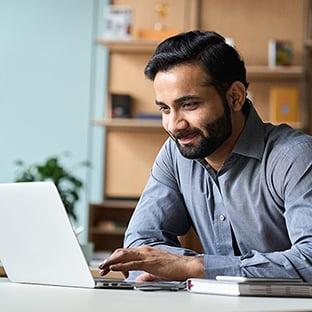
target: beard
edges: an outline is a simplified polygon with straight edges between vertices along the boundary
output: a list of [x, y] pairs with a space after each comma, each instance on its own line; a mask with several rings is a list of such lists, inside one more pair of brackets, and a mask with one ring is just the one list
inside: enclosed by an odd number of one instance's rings
[[[192, 159], [203, 159], [207, 157], [217, 150], [232, 134], [232, 127], [230, 110], [228, 104], [224, 102], [224, 111], [223, 115], [219, 117], [214, 121], [203, 126], [204, 132], [201, 128], [195, 128], [184, 130], [179, 132], [174, 135], [169, 133], [170, 137], [175, 141], [180, 152], [185, 158]], [[193, 144], [180, 144], [178, 140], [182, 138], [191, 135], [196, 135], [200, 136], [200, 142]], [[205, 136], [204, 131], [208, 134], [209, 135]]]

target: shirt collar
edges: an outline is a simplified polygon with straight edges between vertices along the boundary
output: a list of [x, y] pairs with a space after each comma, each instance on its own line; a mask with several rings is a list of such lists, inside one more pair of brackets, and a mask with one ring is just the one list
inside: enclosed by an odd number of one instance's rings
[[255, 158], [261, 161], [262, 157], [264, 148], [264, 124], [263, 122], [252, 105], [250, 105], [250, 109], [246, 121], [245, 125], [239, 138], [232, 152], [238, 154], [245, 156]]

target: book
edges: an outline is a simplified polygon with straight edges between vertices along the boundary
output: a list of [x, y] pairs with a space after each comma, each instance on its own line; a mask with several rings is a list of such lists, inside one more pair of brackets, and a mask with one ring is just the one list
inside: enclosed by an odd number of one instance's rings
[[270, 120], [275, 123], [291, 122], [295, 123], [300, 121], [300, 117], [299, 94], [298, 88], [294, 87], [272, 87], [269, 94], [270, 114]]
[[120, 40], [131, 39], [132, 12], [132, 8], [127, 6], [121, 5], [107, 5], [104, 10], [104, 23], [103, 38], [113, 40]]
[[255, 278], [251, 281], [248, 279], [240, 281], [241, 280], [222, 280], [204, 279], [192, 278], [187, 280], [187, 290], [193, 293], [198, 293], [219, 295], [240, 296], [258, 296], [281, 297], [312, 297], [312, 284], [307, 283], [294, 279], [294, 282], [290, 279], [276, 279], [276, 282], [272, 279], [259, 279]]
[[289, 66], [292, 64], [293, 54], [292, 42], [285, 40], [275, 40], [271, 39], [273, 40], [269, 40], [268, 47], [268, 63], [270, 67], [283, 66]]

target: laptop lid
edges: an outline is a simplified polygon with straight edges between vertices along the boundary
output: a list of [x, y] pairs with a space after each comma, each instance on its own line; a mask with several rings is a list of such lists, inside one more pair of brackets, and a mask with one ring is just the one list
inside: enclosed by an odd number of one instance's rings
[[14, 282], [81, 287], [94, 287], [95, 283], [79, 245], [56, 187], [52, 182], [22, 182], [16, 183], [0, 184], [0, 259], [10, 280]]

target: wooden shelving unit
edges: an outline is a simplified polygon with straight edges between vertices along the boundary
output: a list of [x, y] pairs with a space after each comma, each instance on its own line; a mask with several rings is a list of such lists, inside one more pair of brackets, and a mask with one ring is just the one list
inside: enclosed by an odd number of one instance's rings
[[94, 242], [96, 250], [112, 250], [116, 248], [116, 246], [122, 246], [124, 232], [134, 208], [136, 207], [137, 200], [106, 200], [101, 203], [90, 205], [89, 226], [89, 239]]
[[247, 64], [246, 68], [247, 72], [247, 78], [252, 80], [261, 79], [282, 80], [299, 79], [303, 79], [304, 70], [302, 66], [291, 66], [279, 67], [271, 68], [267, 66], [248, 66]]
[[[213, 30], [234, 39], [235, 46], [244, 58], [247, 68], [247, 77], [250, 83], [249, 91], [258, 112], [265, 121], [269, 121], [269, 95], [271, 86], [295, 86], [301, 91], [302, 113], [302, 121], [290, 125], [299, 129], [306, 129], [310, 121], [308, 105], [312, 97], [310, 73], [312, 49], [312, 28], [308, 36], [304, 36], [304, 28], [311, 28], [311, 0], [268, 0], [259, 2], [255, 1], [237, 0], [230, 2], [226, 0], [191, 0], [185, 1], [171, 0], [168, 2], [170, 9], [166, 21], [168, 28], [183, 31], [194, 29]], [[90, 205], [90, 217], [89, 238], [95, 242], [96, 249], [112, 250], [122, 245], [123, 232], [147, 180], [155, 156], [168, 135], [162, 130], [161, 121], [132, 118], [120, 119], [111, 118], [110, 100], [106, 100], [106, 115], [100, 120], [93, 120], [94, 124], [105, 128], [105, 140], [104, 179], [105, 183], [103, 187], [104, 203]], [[130, 5], [135, 10], [134, 31], [133, 40], [109, 40], [97, 39], [97, 43], [109, 51], [108, 94], [115, 93], [129, 94], [133, 99], [133, 117], [140, 113], [156, 113], [152, 83], [145, 78], [143, 72], [145, 65], [159, 42], [151, 40], [136, 39], [135, 34], [139, 28], [152, 28], [155, 21], [155, 14], [152, 9], [158, 0], [143, 1], [139, 0], [113, 0], [113, 4]], [[267, 66], [267, 47], [269, 39], [286, 39], [293, 42], [294, 52], [293, 66], [271, 68]], [[180, 240], [189, 247], [197, 249], [198, 245], [194, 233]], [[101, 223], [111, 221], [122, 226], [114, 230], [105, 228]], [[309, 12], [310, 26], [303, 25], [307, 17], [305, 12]], [[116, 200], [118, 198], [135, 198], [134, 202]], [[303, 62], [303, 52], [308, 56]], [[116, 199], [107, 201], [107, 197]]]

